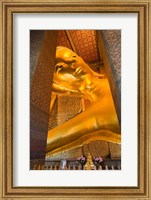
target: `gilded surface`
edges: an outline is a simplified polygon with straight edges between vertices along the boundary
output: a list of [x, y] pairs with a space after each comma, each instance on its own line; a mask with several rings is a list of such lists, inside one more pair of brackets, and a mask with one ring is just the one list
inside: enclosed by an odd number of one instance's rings
[[58, 47], [56, 53], [56, 63], [54, 75], [53, 86], [53, 92], [59, 94], [68, 94], [72, 95], [81, 96], [85, 98], [90, 100], [91, 104], [88, 109], [61, 125], [49, 131], [48, 130], [47, 149], [47, 156], [57, 154], [65, 151], [82, 145], [97, 140], [103, 140], [108, 142], [119, 143], [121, 142], [120, 129], [115, 109], [112, 98], [108, 81], [103, 75], [97, 73], [91, 70], [91, 68], [84, 62], [82, 58], [77, 55], [69, 49], [64, 47]]
[[85, 170], [91, 170], [96, 168], [94, 164], [93, 163], [91, 154], [89, 152], [87, 159], [87, 161], [84, 167]]

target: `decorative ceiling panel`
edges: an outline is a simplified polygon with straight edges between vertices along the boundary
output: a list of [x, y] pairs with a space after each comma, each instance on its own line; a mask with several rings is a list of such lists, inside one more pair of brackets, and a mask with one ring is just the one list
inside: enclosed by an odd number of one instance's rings
[[66, 33], [65, 30], [59, 30], [58, 33], [57, 46], [62, 46], [72, 49], [72, 48], [69, 41]]
[[[96, 31], [94, 30], [67, 30], [69, 31], [63, 30], [58, 30], [58, 35], [57, 46], [63, 46], [71, 49], [72, 51], [74, 48], [74, 52], [76, 49], [76, 53], [83, 58], [85, 62], [89, 63], [92, 62], [99, 61], [98, 50], [96, 42]], [[69, 34], [66, 33], [68, 32]]]
[[77, 54], [83, 58], [85, 62], [91, 62], [98, 61], [99, 59], [98, 55], [98, 51], [96, 41], [96, 32], [93, 30], [70, 30], [70, 33], [74, 44], [77, 51]]

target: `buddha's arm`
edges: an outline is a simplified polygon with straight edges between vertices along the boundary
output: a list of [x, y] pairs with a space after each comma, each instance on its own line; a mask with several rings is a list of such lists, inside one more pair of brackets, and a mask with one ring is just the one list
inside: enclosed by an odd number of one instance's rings
[[[86, 110], [70, 120], [63, 124], [53, 129], [48, 132], [47, 149], [47, 153], [48, 153], [52, 152], [59, 148], [60, 154], [65, 147], [66, 151], [70, 145], [69, 146], [67, 145], [72, 143], [72, 148], [74, 147], [75, 148], [77, 144], [76, 145], [75, 141], [82, 137], [86, 137], [90, 134], [91, 134], [91, 138], [96, 139], [112, 142], [120, 143], [120, 139], [118, 125], [116, 121], [114, 119], [114, 115], [110, 116], [113, 113], [109, 113], [109, 116], [105, 112], [104, 114], [104, 109], [103, 105], [94, 105], [94, 104], [91, 106]], [[94, 137], [94, 135], [97, 131], [97, 137]]]

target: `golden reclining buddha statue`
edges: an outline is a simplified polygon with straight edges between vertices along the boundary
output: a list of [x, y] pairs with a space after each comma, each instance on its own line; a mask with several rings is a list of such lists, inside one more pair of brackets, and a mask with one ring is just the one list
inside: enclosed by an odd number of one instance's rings
[[68, 121], [61, 125], [53, 129], [48, 131], [47, 144], [46, 153], [46, 157], [55, 155], [63, 152], [83, 145], [97, 140], [101, 140], [109, 142], [117, 143], [121, 143], [121, 139], [120, 128], [118, 121], [116, 112], [111, 93], [108, 80], [104, 75], [95, 72], [86, 64], [82, 58], [75, 53], [69, 49], [65, 47], [59, 46], [56, 51], [56, 63], [54, 73], [53, 83], [52, 88], [52, 94], [56, 94], [60, 95], [63, 94], [74, 95], [82, 97], [90, 100], [90, 106], [84, 111]]

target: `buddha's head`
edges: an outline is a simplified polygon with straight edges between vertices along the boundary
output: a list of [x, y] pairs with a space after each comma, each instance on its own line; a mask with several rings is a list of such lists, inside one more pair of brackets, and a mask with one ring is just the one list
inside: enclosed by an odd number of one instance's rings
[[71, 90], [79, 91], [80, 88], [84, 81], [87, 76], [96, 76], [98, 77], [103, 76], [91, 70], [91, 68], [85, 63], [83, 59], [71, 50], [70, 49], [65, 47], [59, 46], [56, 51], [56, 63], [54, 73], [54, 79], [53, 81], [54, 85], [61, 86], [59, 87], [67, 88], [68, 90], [72, 89]]

